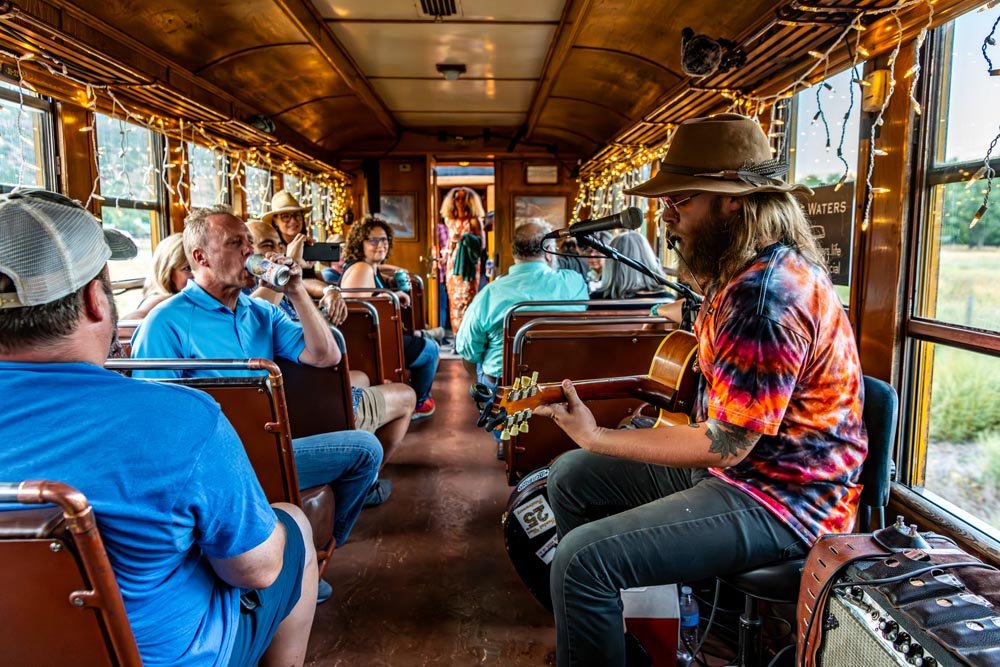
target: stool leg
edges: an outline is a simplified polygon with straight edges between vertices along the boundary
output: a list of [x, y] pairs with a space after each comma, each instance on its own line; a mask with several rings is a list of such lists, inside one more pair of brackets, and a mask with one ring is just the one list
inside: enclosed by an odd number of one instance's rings
[[758, 601], [750, 595], [746, 595], [744, 612], [739, 619], [738, 652], [735, 663], [735, 667], [761, 667], [761, 623], [759, 612]]

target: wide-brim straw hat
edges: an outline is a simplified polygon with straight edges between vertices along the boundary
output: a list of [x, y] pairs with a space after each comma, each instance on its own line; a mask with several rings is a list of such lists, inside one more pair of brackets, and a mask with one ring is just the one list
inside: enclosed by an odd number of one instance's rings
[[787, 164], [774, 158], [768, 139], [758, 123], [751, 118], [737, 114], [727, 113], [714, 116], [686, 120], [676, 128], [657, 174], [649, 180], [633, 188], [625, 190], [625, 194], [654, 197], [691, 192], [702, 192], [732, 196], [740, 196], [758, 192], [803, 192], [811, 195], [813, 191], [804, 185], [787, 183], [782, 178], [787, 172]]
[[274, 216], [281, 213], [306, 212], [311, 211], [312, 206], [301, 206], [294, 196], [286, 190], [280, 190], [272, 197], [270, 210], [262, 216], [262, 220], [267, 223], [271, 223]]

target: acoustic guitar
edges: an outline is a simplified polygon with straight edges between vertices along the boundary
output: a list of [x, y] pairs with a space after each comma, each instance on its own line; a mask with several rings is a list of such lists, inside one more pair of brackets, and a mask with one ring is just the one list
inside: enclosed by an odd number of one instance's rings
[[[574, 385], [581, 400], [605, 400], [631, 397], [640, 399], [660, 409], [655, 427], [690, 423], [689, 415], [694, 407], [699, 378], [697, 362], [697, 340], [692, 333], [676, 329], [666, 336], [657, 349], [647, 375], [642, 375], [574, 381]], [[528, 432], [528, 422], [539, 405], [566, 402], [561, 383], [538, 384], [537, 371], [531, 375], [517, 378], [511, 387], [498, 387], [495, 400], [489, 408], [490, 414], [481, 421], [488, 431], [501, 430], [501, 440], [509, 440], [512, 435]]]

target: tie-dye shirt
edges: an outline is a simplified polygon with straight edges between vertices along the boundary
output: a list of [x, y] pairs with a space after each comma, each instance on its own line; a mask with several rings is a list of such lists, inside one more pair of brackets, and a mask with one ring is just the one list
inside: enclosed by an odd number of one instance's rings
[[785, 245], [775, 244], [763, 250], [754, 262], [704, 303], [695, 326], [699, 341], [699, 363], [705, 375], [699, 417], [716, 419], [763, 435], [742, 463], [725, 469], [713, 468], [711, 473], [746, 492], [764, 505], [809, 544], [825, 533], [851, 531], [860, 493], [859, 472], [868, 448], [862, 418], [863, 385], [857, 348], [850, 323], [826, 273]]

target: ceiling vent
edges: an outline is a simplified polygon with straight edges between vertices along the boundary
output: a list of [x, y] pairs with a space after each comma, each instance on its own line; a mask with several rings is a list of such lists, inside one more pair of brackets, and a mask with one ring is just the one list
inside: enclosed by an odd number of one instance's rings
[[438, 20], [444, 17], [448, 17], [453, 16], [457, 13], [455, 0], [420, 0], [421, 9], [424, 15], [432, 17]]

